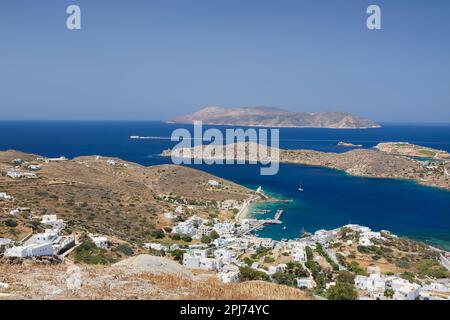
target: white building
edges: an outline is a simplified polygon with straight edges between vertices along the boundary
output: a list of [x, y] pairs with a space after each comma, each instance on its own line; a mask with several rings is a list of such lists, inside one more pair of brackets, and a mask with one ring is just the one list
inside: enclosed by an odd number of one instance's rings
[[285, 264], [279, 264], [276, 266], [270, 266], [268, 269], [268, 273], [269, 275], [273, 275], [274, 273], [282, 271], [286, 269], [287, 265]]
[[9, 214], [17, 217], [18, 215], [19, 217], [20, 211], [19, 209], [14, 209], [12, 210], [11, 210]]
[[68, 161], [68, 159], [66, 157], [62, 156], [58, 157], [60, 158], [47, 158], [46, 157], [45, 162], [49, 163], [54, 162], [59, 162]]
[[12, 241], [11, 239], [7, 238], [0, 238], [0, 247], [9, 245]]
[[108, 249], [108, 241], [107, 237], [103, 236], [92, 236], [91, 234], [90, 238], [98, 248], [104, 249]]
[[4, 255], [7, 257], [16, 257], [20, 258], [33, 257], [46, 256], [50, 256], [54, 255], [54, 251], [53, 247], [51, 243], [34, 243], [29, 245], [23, 246], [17, 246], [10, 248], [6, 249]]
[[0, 195], [0, 199], [9, 200], [14, 200], [14, 198], [6, 193], [5, 192], [1, 192]]
[[222, 222], [224, 223], [218, 223], [214, 224], [214, 230], [218, 233], [220, 237], [224, 238], [228, 237], [232, 237], [234, 235], [235, 227], [234, 223], [231, 223], [227, 221]]
[[65, 224], [63, 220], [57, 218], [57, 215], [43, 215], [41, 219], [41, 223], [53, 227], [51, 228], [60, 230], [64, 228], [65, 226]]
[[410, 283], [410, 282], [404, 279], [396, 277], [392, 277], [388, 282], [388, 286], [392, 288], [393, 289], [395, 293], [394, 294], [393, 299], [398, 300], [414, 300], [418, 298], [420, 294], [420, 288], [421, 288], [418, 284], [414, 283]]
[[225, 265], [220, 273], [218, 273], [218, 276], [221, 281], [225, 283], [231, 283], [236, 282], [239, 280], [239, 276], [240, 272], [238, 267], [233, 265], [229, 264]]
[[207, 251], [205, 250], [189, 250], [189, 251], [183, 254], [183, 265], [189, 268], [195, 269], [212, 270], [218, 269], [218, 267], [216, 259], [211, 258], [207, 258]]
[[180, 214], [184, 213], [183, 212], [183, 207], [181, 206], [177, 206], [175, 210], [175, 213]]
[[358, 244], [361, 246], [369, 246], [373, 245], [372, 241], [368, 238], [359, 238]]
[[34, 171], [38, 171], [42, 169], [42, 165], [38, 165], [30, 164], [27, 168], [30, 170]]
[[214, 187], [218, 187], [220, 184], [218, 181], [214, 180], [209, 180], [208, 183], [209, 185]]
[[15, 169], [13, 170], [7, 171], [6, 176], [12, 178], [12, 179], [27, 178], [37, 178], [37, 175], [34, 173], [20, 171], [16, 171]]
[[165, 251], [169, 249], [168, 247], [163, 245], [159, 243], [145, 243], [143, 248], [150, 249], [158, 251]]
[[177, 218], [177, 214], [176, 216], [173, 212], [168, 212], [164, 213], [164, 216], [166, 219], [171, 221], [176, 219]]
[[358, 289], [373, 292], [380, 292], [385, 290], [386, 286], [386, 279], [379, 274], [375, 273], [368, 275], [368, 277], [359, 275], [356, 276], [354, 281], [355, 283], [355, 287]]

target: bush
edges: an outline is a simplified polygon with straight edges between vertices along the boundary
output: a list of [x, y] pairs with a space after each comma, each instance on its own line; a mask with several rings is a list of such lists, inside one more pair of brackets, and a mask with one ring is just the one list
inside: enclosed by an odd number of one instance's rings
[[330, 287], [327, 291], [327, 298], [331, 300], [356, 300], [358, 296], [355, 288], [353, 284], [348, 283], [344, 282], [337, 282], [334, 286]]
[[430, 277], [439, 278], [445, 278], [450, 277], [450, 273], [443, 267], [438, 263], [435, 261], [428, 259], [426, 259], [421, 262], [418, 267], [418, 272], [421, 277], [430, 276]]
[[187, 242], [191, 242], [192, 240], [192, 238], [191, 237], [187, 235], [183, 235], [181, 238], [182, 241]]
[[281, 271], [278, 271], [272, 275], [272, 278], [275, 283], [290, 286], [297, 286], [297, 277], [293, 274]]
[[172, 240], [178, 241], [181, 240], [181, 236], [179, 234], [175, 234], [173, 235], [172, 236]]
[[182, 261], [183, 255], [185, 252], [186, 251], [182, 250], [177, 249], [170, 252], [171, 256], [175, 259], [174, 260], [178, 261]]
[[152, 232], [152, 236], [157, 239], [161, 239], [165, 237], [165, 234], [163, 230], [161, 229], [157, 229], [159, 230], [155, 230]]
[[98, 264], [107, 264], [113, 262], [113, 259], [109, 258], [105, 249], [98, 248], [91, 240], [86, 240], [79, 246], [74, 250], [74, 259], [75, 263]]
[[214, 230], [212, 231], [211, 232], [209, 236], [212, 240], [218, 239], [220, 237], [218, 233]]
[[355, 275], [349, 271], [343, 270], [341, 271], [340, 271], [336, 279], [336, 282], [347, 283], [354, 284]]
[[14, 228], [18, 226], [16, 225], [18, 225], [16, 221], [12, 219], [9, 219], [5, 221], [5, 225], [8, 227]]
[[211, 238], [207, 236], [202, 236], [201, 241], [202, 243], [207, 244], [211, 243]]
[[317, 243], [316, 246], [316, 250], [321, 256], [325, 258], [326, 262], [327, 261], [334, 271], [338, 271], [339, 270], [339, 266], [335, 263], [328, 254], [323, 248], [321, 244]]
[[134, 253], [133, 249], [129, 246], [125, 244], [122, 244], [117, 247], [117, 251], [118, 251], [128, 256], [130, 256], [134, 254]]
[[261, 280], [266, 281], [270, 281], [270, 277], [265, 273], [261, 271], [252, 269], [253, 268], [247, 267], [240, 267], [240, 280], [242, 281]]
[[275, 260], [273, 257], [267, 256], [264, 258], [264, 263], [273, 263]]

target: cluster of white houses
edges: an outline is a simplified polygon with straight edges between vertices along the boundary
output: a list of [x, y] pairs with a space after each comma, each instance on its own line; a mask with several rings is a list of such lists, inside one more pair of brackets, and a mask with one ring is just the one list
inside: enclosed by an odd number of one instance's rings
[[[287, 253], [290, 261], [296, 261], [304, 266], [307, 260], [306, 247], [315, 248], [318, 242], [329, 252], [333, 252], [330, 244], [338, 238], [342, 229], [345, 228], [350, 232], [358, 233], [358, 246], [370, 246], [375, 239], [383, 241], [387, 235], [397, 237], [387, 231], [375, 232], [368, 227], [352, 224], [332, 230], [318, 230], [313, 235], [300, 239], [276, 241], [269, 238], [261, 238], [251, 235], [247, 235], [247, 231], [254, 225], [254, 219], [245, 219], [237, 223], [227, 221], [221, 222], [216, 219], [207, 220], [194, 215], [187, 220], [176, 224], [172, 229], [172, 233], [183, 235], [188, 235], [195, 239], [199, 239], [205, 235], [210, 235], [213, 230], [220, 236], [209, 244], [190, 245], [185, 251], [182, 261], [183, 265], [189, 268], [215, 271], [219, 279], [226, 283], [239, 281], [239, 267], [247, 266], [240, 257], [245, 253], [255, 253], [260, 246], [275, 251]], [[369, 276], [355, 276], [355, 286], [361, 294], [360, 299], [386, 299], [385, 291], [390, 288], [393, 292], [393, 299], [400, 300], [411, 300], [420, 298], [435, 298], [427, 293], [430, 289], [425, 290], [424, 286], [413, 283], [394, 275], [389, 276], [381, 274], [375, 265], [367, 268]], [[286, 264], [280, 263], [264, 268], [258, 262], [254, 262], [250, 268], [266, 273], [269, 277], [278, 272], [286, 269]], [[297, 287], [312, 289], [317, 285], [312, 277], [297, 278]], [[170, 251], [181, 248], [177, 243], [167, 246], [157, 243], [150, 243], [145, 246], [156, 250]], [[447, 283], [435, 283], [431, 285], [435, 290], [450, 291], [450, 285], [447, 278]], [[327, 289], [336, 283], [330, 282], [326, 284]], [[348, 240], [346, 245], [351, 245], [353, 240]]]
[[64, 236], [60, 234], [65, 225], [63, 219], [58, 219], [56, 215], [42, 215], [40, 223], [48, 227], [43, 233], [32, 234], [18, 245], [12, 245], [11, 241], [6, 245], [6, 249], [4, 253], [5, 257], [10, 257], [25, 258], [32, 257], [51, 256], [63, 253], [75, 245], [75, 238], [71, 236]]

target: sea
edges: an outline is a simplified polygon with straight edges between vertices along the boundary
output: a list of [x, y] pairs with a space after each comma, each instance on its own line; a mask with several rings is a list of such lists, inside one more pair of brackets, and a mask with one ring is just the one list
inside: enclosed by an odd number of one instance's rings
[[[450, 192], [437, 188], [422, 186], [410, 181], [387, 179], [353, 177], [343, 172], [327, 168], [312, 166], [281, 164], [278, 174], [271, 176], [261, 176], [259, 165], [210, 165], [203, 164], [191, 166], [253, 189], [261, 186], [265, 192], [277, 198], [290, 201], [258, 204], [251, 205], [250, 215], [255, 218], [272, 218], [277, 209], [285, 209], [281, 219], [284, 224], [268, 226], [256, 233], [260, 236], [278, 239], [298, 238], [303, 231], [312, 232], [322, 229], [333, 229], [349, 223], [365, 225], [375, 230], [388, 230], [398, 235], [422, 241], [434, 246], [450, 250]], [[170, 139], [173, 130], [183, 127], [192, 132], [193, 126], [152, 121], [0, 121], [0, 150], [13, 149], [48, 157], [65, 156], [71, 158], [84, 155], [99, 155], [119, 158], [148, 166], [171, 163], [171, 159], [159, 156], [162, 151], [175, 145]], [[371, 148], [380, 142], [394, 141], [414, 143], [450, 152], [450, 124], [406, 124], [384, 123], [380, 129], [333, 129], [287, 128], [280, 129], [280, 147], [286, 149], [307, 149], [332, 152], [345, 152], [353, 148], [337, 146], [339, 141], [361, 144], [363, 148]], [[151, 139], [129, 139], [133, 135], [151, 137]], [[223, 131], [228, 127], [217, 127]], [[300, 184], [304, 191], [298, 191]]]

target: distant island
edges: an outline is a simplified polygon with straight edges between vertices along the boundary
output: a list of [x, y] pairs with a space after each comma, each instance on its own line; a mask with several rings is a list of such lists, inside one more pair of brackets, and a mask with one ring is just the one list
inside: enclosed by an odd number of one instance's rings
[[348, 147], [363, 147], [363, 145], [361, 144], [355, 144], [347, 142], [341, 141], [339, 141], [337, 145], [337, 146]]
[[180, 123], [189, 124], [201, 120], [203, 124], [216, 125], [249, 126], [268, 127], [314, 128], [358, 129], [373, 128], [378, 128], [381, 126], [371, 120], [348, 113], [332, 111], [308, 113], [310, 112], [293, 112], [278, 108], [268, 107], [254, 107], [226, 108], [215, 106], [208, 106], [196, 112], [186, 115], [174, 118], [168, 123]]
[[[229, 159], [228, 154], [234, 155], [234, 159], [258, 161], [258, 154], [253, 151], [263, 149], [267, 155], [264, 160], [278, 161], [282, 163], [287, 163], [326, 167], [344, 171], [349, 174], [355, 176], [402, 179], [413, 180], [420, 184], [450, 190], [450, 168], [447, 161], [442, 159], [450, 159], [450, 153], [410, 144], [401, 144], [400, 150], [396, 146], [400, 143], [392, 142], [379, 144], [372, 149], [355, 149], [343, 153], [325, 152], [310, 150], [291, 150], [268, 147], [258, 146], [256, 142], [237, 142], [223, 147], [223, 151], [211, 157], [217, 159]], [[203, 156], [204, 146], [197, 146], [193, 148], [178, 148], [171, 150], [164, 150], [161, 155], [166, 156], [174, 155], [180, 158], [192, 157], [198, 158]], [[245, 144], [245, 154], [236, 157], [238, 145]], [[433, 161], [417, 159], [417, 155], [426, 155], [435, 157]]]

